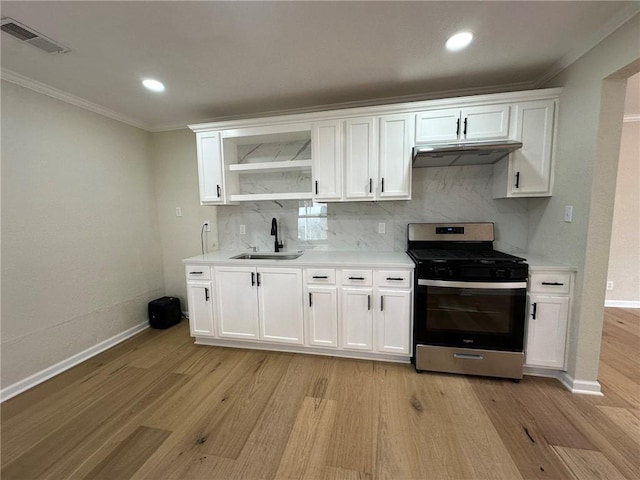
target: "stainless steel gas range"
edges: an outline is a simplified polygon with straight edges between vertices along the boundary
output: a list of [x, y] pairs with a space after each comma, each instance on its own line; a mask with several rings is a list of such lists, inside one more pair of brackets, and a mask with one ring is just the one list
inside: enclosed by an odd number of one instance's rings
[[523, 352], [528, 266], [523, 258], [493, 250], [494, 223], [415, 223], [408, 225], [408, 255], [416, 262], [414, 318], [414, 363], [417, 371], [433, 371], [491, 376], [515, 379], [522, 378]]

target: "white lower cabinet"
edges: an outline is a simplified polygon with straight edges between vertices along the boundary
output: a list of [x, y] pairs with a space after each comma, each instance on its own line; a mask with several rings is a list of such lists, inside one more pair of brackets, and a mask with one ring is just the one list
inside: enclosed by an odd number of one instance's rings
[[376, 312], [377, 338], [376, 340], [377, 346], [376, 350], [380, 352], [403, 354], [407, 355], [410, 353], [411, 311], [411, 306], [412, 296], [409, 290], [398, 290], [378, 289]]
[[333, 286], [314, 286], [307, 286], [308, 305], [307, 314], [308, 336], [308, 344], [313, 346], [330, 347], [334, 348], [338, 346], [338, 318], [337, 287]]
[[285, 349], [287, 344], [295, 351], [305, 351], [298, 348], [312, 347], [316, 353], [344, 351], [343, 355], [370, 358], [378, 354], [388, 359], [394, 356], [406, 360], [411, 354], [412, 308], [412, 269], [349, 269], [336, 267], [298, 268], [244, 266], [201, 266], [187, 265], [187, 283], [191, 336], [225, 340], [216, 344], [243, 346], [241, 341], [264, 344], [264, 348]]
[[570, 272], [550, 270], [535, 271], [530, 274], [529, 284], [526, 335], [525, 342], [525, 365], [532, 367], [565, 370], [566, 345], [573, 281], [573, 274]]
[[215, 267], [215, 272], [219, 311], [219, 337], [224, 338], [248, 339], [284, 343], [303, 344], [302, 279], [300, 269], [280, 268], [232, 267]]
[[210, 281], [189, 281], [187, 284], [187, 289], [190, 332], [192, 336], [214, 336], [214, 314], [212, 289], [212, 285]]
[[372, 299], [373, 292], [371, 288], [349, 287], [342, 287], [340, 292], [342, 308], [341, 309], [342, 333], [343, 333], [342, 346], [344, 349], [373, 351], [373, 322]]

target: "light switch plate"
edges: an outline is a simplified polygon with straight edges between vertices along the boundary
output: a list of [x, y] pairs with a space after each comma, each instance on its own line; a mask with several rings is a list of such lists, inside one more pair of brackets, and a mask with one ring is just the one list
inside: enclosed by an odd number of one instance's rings
[[246, 233], [246, 229], [244, 224], [240, 224], [242, 225], [239, 225], [239, 234], [241, 235], [245, 235]]
[[386, 225], [384, 222], [380, 222], [379, 224], [378, 222], [378, 233], [381, 234], [385, 234], [386, 232]]
[[567, 205], [566, 207], [565, 205], [564, 216], [564, 222], [568, 222], [568, 223], [572, 222], [573, 216], [573, 206], [569, 205]]

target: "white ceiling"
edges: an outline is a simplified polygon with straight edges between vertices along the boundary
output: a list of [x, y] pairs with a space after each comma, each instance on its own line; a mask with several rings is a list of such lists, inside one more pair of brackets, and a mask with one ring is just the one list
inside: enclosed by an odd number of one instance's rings
[[[72, 49], [67, 54], [48, 54], [1, 33], [3, 78], [30, 83], [44, 91], [64, 92], [68, 99], [149, 130], [159, 130], [201, 121], [354, 102], [365, 102], [385, 98], [430, 98], [461, 93], [475, 93], [538, 87], [638, 11], [638, 1], [504, 2], [215, 2], [211, 1], [125, 2], [1, 1], [2, 17], [10, 17]], [[443, 48], [447, 37], [460, 30], [472, 30], [476, 41], [465, 51], [450, 53]], [[140, 81], [148, 76], [165, 82], [166, 92], [158, 95], [142, 89]]]

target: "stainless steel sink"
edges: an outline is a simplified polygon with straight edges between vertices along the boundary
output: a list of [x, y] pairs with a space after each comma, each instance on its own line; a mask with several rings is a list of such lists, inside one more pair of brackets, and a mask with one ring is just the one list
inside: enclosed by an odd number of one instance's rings
[[299, 258], [303, 253], [245, 253], [230, 258], [233, 259], [237, 259], [260, 260], [293, 260]]

